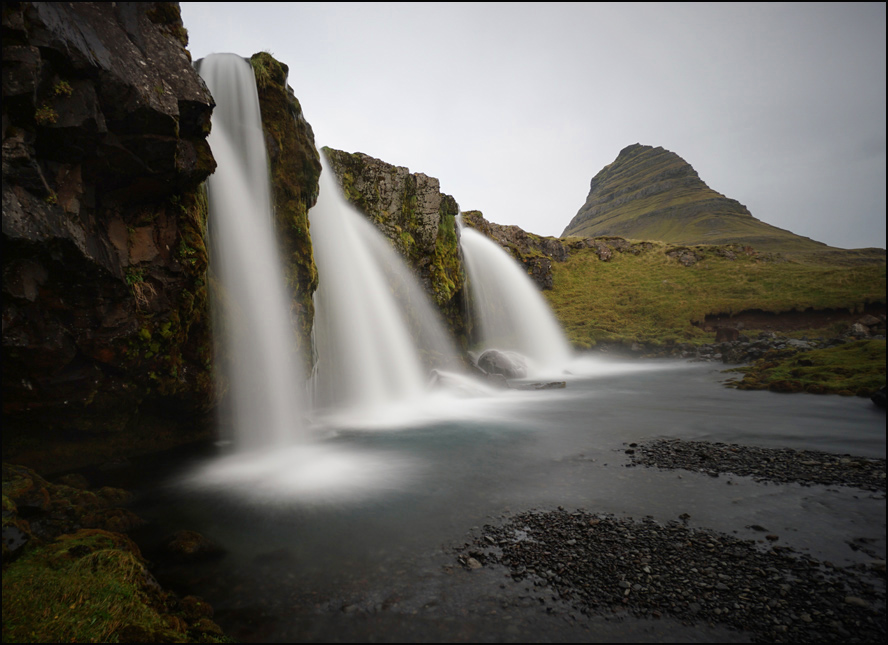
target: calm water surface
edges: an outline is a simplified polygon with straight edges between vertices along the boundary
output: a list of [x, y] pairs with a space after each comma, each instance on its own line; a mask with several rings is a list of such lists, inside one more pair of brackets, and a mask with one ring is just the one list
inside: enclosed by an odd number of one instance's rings
[[691, 524], [754, 540], [762, 537], [749, 526], [757, 524], [780, 536], [780, 543], [843, 566], [867, 558], [847, 545], [860, 537], [885, 558], [885, 497], [847, 488], [756, 483], [749, 478], [627, 467], [626, 443], [666, 437], [815, 450], [885, 458], [885, 412], [863, 398], [733, 391], [720, 384], [728, 378], [717, 365], [667, 361], [627, 363], [598, 363], [578, 370], [587, 376], [568, 376], [567, 389], [502, 393], [494, 397], [448, 397], [426, 404], [421, 423], [401, 420], [383, 428], [325, 423], [321, 445], [295, 449], [245, 463], [242, 459], [219, 468], [220, 457], [204, 457], [177, 465], [174, 474], [144, 496], [140, 513], [154, 521], [141, 540], [148, 545], [175, 530], [197, 530], [226, 548], [224, 559], [196, 566], [163, 568], [162, 575], [181, 592], [202, 595], [216, 607], [218, 622], [242, 640], [696, 640], [728, 640], [737, 637], [703, 630], [690, 631], [664, 620], [654, 624], [599, 621], [592, 627], [551, 615], [500, 570], [464, 571], [457, 565], [453, 548], [464, 543], [477, 528], [527, 509], [577, 508], [639, 518], [649, 515], [664, 523], [688, 512]]

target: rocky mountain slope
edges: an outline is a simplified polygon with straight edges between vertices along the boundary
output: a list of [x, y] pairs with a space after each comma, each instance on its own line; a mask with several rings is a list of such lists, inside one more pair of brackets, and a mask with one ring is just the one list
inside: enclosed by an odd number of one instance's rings
[[709, 188], [690, 164], [676, 154], [660, 147], [633, 144], [623, 149], [614, 162], [602, 169], [592, 180], [586, 202], [564, 230], [563, 236], [619, 236], [632, 239], [661, 241], [673, 244], [741, 244], [751, 246], [757, 250], [798, 256], [811, 255], [849, 260], [870, 257], [884, 261], [885, 250], [871, 249], [871, 253], [840, 250], [765, 223], [755, 218], [744, 205]]

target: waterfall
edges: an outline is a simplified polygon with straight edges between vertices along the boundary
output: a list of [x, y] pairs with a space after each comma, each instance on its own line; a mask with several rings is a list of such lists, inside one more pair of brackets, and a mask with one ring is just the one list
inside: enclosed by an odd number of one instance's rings
[[460, 242], [470, 285], [471, 304], [475, 325], [479, 328], [478, 343], [483, 349], [495, 349], [518, 352], [530, 360], [530, 373], [563, 369], [572, 358], [570, 346], [544, 298], [523, 269], [504, 249], [481, 233], [471, 228], [461, 227]]
[[315, 295], [316, 315], [314, 329], [317, 363], [312, 385], [318, 406], [366, 414], [394, 404], [418, 402], [425, 391], [430, 368], [443, 366], [452, 361], [455, 353], [436, 312], [404, 261], [380, 232], [346, 200], [326, 159], [322, 159], [323, 167], [317, 204], [309, 212], [314, 253], [319, 275], [319, 286]]
[[220, 288], [214, 290], [213, 305], [225, 346], [222, 368], [231, 388], [225, 406], [234, 429], [234, 441], [239, 450], [274, 449], [302, 438], [302, 426], [304, 381], [295, 349], [295, 339], [289, 313], [289, 294], [285, 286], [274, 230], [272, 203], [258, 97], [252, 67], [248, 61], [234, 54], [215, 54], [199, 61], [198, 69], [217, 103], [213, 116], [213, 126], [208, 140], [218, 165], [215, 173], [208, 179], [210, 262]]

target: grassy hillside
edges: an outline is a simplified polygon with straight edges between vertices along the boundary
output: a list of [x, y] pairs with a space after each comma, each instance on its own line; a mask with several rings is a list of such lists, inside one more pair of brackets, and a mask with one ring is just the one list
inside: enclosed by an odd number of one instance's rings
[[[566, 262], [552, 262], [553, 289], [544, 292], [571, 341], [579, 347], [591, 347], [602, 341], [638, 341], [658, 343], [693, 341], [711, 341], [714, 336], [691, 324], [703, 321], [707, 314], [733, 314], [752, 309], [780, 313], [794, 310], [844, 308], [861, 311], [867, 303], [884, 303], [886, 298], [886, 264], [850, 265], [788, 261], [743, 251], [737, 246], [731, 254], [726, 248], [706, 245], [679, 248], [656, 242], [644, 246], [634, 245], [639, 254], [615, 253], [609, 261], [601, 261], [594, 248], [572, 250]], [[691, 254], [698, 260], [691, 266], [686, 266], [669, 254]]]

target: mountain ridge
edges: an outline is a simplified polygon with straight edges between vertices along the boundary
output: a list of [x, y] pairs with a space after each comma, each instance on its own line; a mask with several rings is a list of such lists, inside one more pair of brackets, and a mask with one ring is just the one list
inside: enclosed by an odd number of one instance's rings
[[766, 223], [754, 217], [745, 205], [710, 188], [691, 165], [677, 154], [662, 148], [637, 143], [625, 147], [611, 164], [607, 165], [592, 178], [586, 201], [562, 233], [562, 237], [578, 236], [591, 237], [615, 235], [631, 239], [657, 240], [675, 244], [722, 244], [741, 243], [760, 250], [798, 256], [832, 254], [846, 249], [839, 249]]

